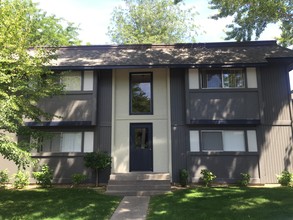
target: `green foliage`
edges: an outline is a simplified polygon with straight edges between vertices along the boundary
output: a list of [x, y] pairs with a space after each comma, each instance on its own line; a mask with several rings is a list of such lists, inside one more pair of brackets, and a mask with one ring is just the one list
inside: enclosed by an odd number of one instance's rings
[[195, 42], [195, 38], [198, 28], [195, 23], [196, 12], [194, 12], [194, 8], [182, 9], [183, 5], [179, 1], [167, 0], [124, 0], [125, 4], [125, 7], [120, 6], [115, 8], [112, 14], [111, 22], [108, 28], [108, 35], [114, 43], [121, 44], [142, 44], [163, 43], [168, 44], [186, 42]]
[[[65, 22], [61, 19], [59, 19], [54, 16], [49, 16], [44, 12], [37, 8], [36, 4], [29, 0], [2, 0], [0, 3], [0, 65], [0, 104], [1, 108], [0, 115], [0, 153], [7, 159], [15, 162], [18, 167], [23, 169], [31, 165], [32, 160], [29, 152], [34, 145], [28, 144], [30, 135], [37, 139], [39, 132], [24, 126], [23, 119], [26, 118], [35, 121], [48, 120], [53, 116], [38, 108], [37, 103], [44, 98], [60, 94], [64, 88], [58, 83], [58, 79], [47, 67], [55, 57], [56, 47], [64, 45], [78, 44], [80, 41], [76, 38], [77, 34], [77, 28], [70, 23], [64, 28]], [[24, 137], [24, 141], [17, 142], [11, 134], [15, 134], [18, 136]], [[45, 46], [55, 46], [46, 48]]]
[[17, 170], [19, 171], [14, 175], [14, 187], [17, 189], [22, 189], [28, 185], [29, 183], [29, 173], [21, 170]]
[[72, 175], [72, 181], [74, 185], [79, 185], [84, 182], [87, 178], [88, 177], [84, 174], [78, 173], [76, 173]]
[[202, 169], [201, 172], [202, 176], [201, 178], [204, 183], [204, 184], [206, 187], [211, 186], [211, 184], [214, 180], [216, 177], [217, 176], [213, 174], [210, 170], [206, 169]]
[[291, 186], [293, 182], [293, 174], [288, 171], [282, 171], [281, 175], [277, 176], [278, 182], [279, 183], [283, 186]]
[[49, 187], [53, 186], [52, 185], [53, 175], [53, 171], [49, 166], [45, 164], [46, 165], [42, 165], [41, 170], [42, 171], [34, 172], [33, 173], [33, 179], [34, 177], [37, 181], [37, 184], [42, 185], [40, 186], [44, 188]]
[[187, 185], [188, 181], [189, 174], [188, 173], [186, 169], [181, 169], [179, 172], [179, 176], [180, 184], [183, 188], [184, 187]]
[[230, 29], [227, 33], [227, 39], [234, 39], [238, 41], [249, 41], [253, 38], [258, 39], [269, 23], [279, 23], [282, 32], [281, 38], [280, 36], [279, 41], [283, 46], [288, 46], [293, 45], [293, 22], [292, 15], [293, 7], [292, 0], [253, 0], [249, 1], [245, 0], [210, 0], [211, 8], [218, 10], [217, 14], [212, 17], [215, 19], [231, 16], [234, 18], [233, 23], [227, 26]]
[[241, 177], [241, 179], [239, 181], [239, 185], [244, 187], [248, 186], [248, 185], [250, 181], [251, 176], [247, 173], [240, 173]]
[[98, 171], [102, 169], [104, 169], [110, 166], [111, 166], [112, 158], [105, 152], [90, 152], [92, 153], [87, 153], [84, 158], [85, 166], [88, 168], [90, 168], [94, 171], [96, 178], [95, 184], [97, 187], [98, 183]]
[[95, 170], [104, 169], [110, 166], [111, 164], [112, 158], [105, 152], [90, 152], [92, 153], [87, 153], [84, 158], [85, 164], [86, 167]]
[[9, 181], [8, 171], [6, 170], [1, 170], [0, 173], [0, 188], [5, 188], [5, 186]]

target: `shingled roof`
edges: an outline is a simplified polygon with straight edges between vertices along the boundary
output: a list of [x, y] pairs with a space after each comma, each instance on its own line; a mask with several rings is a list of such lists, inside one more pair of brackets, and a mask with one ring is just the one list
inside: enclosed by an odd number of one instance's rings
[[72, 68], [76, 67], [99, 68], [114, 68], [137, 67], [180, 67], [184, 66], [189, 67], [211, 66], [240, 65], [246, 66], [253, 65], [262, 65], [268, 63], [268, 59], [279, 59], [286, 60], [293, 63], [293, 50], [288, 49], [277, 45], [275, 41], [255, 41], [253, 42], [235, 42], [213, 43], [173, 44], [175, 45], [121, 45], [113, 46], [109, 45], [91, 46], [77, 46], [63, 47], [58, 50], [58, 59], [52, 63], [52, 68]]

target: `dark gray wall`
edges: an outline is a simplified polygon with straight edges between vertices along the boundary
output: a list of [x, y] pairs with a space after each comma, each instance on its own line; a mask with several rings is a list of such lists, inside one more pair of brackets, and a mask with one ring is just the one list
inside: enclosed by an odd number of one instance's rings
[[185, 91], [185, 75], [186, 69], [170, 69], [170, 80], [171, 112], [171, 123], [172, 129], [171, 127], [172, 155], [172, 177], [173, 181], [178, 182], [179, 178], [179, 169], [187, 169], [187, 140], [188, 130], [185, 124], [186, 118]]
[[259, 128], [258, 133], [260, 141], [260, 175], [262, 183], [273, 183], [277, 181], [276, 174], [280, 174], [284, 170], [292, 171], [293, 154], [292, 143], [292, 124], [290, 90], [288, 70], [286, 68], [286, 64], [277, 64], [273, 63], [268, 66], [260, 68], [260, 83], [262, 100], [261, 103], [261, 120], [262, 124]]
[[93, 124], [95, 124], [93, 117], [95, 110], [93, 103], [94, 103], [94, 99], [93, 93], [89, 93], [72, 93], [60, 96], [45, 99], [39, 103], [39, 107], [49, 113], [62, 117], [61, 121], [89, 121]]
[[[179, 178], [178, 174], [180, 169], [185, 168], [189, 171], [193, 181], [198, 181], [200, 174], [200, 169], [207, 168], [213, 171], [217, 176], [217, 181], [224, 182], [233, 182], [239, 178], [241, 172], [248, 172], [252, 177], [252, 182], [257, 183], [277, 183], [276, 174], [280, 174], [284, 170], [292, 170], [293, 151], [292, 146], [292, 136], [290, 96], [289, 81], [288, 71], [286, 65], [273, 63], [271, 65], [257, 68], [258, 85], [258, 89], [232, 90], [227, 91], [223, 90], [189, 90], [188, 85], [187, 70], [183, 69], [171, 69], [170, 73], [171, 99], [172, 148], [172, 163], [173, 181], [178, 182]], [[227, 152], [208, 154], [204, 152], [193, 153], [189, 152], [189, 130], [193, 129], [197, 130], [202, 129], [227, 129], [226, 125], [192, 125], [189, 121], [203, 119], [212, 120], [222, 120], [253, 119], [260, 120], [260, 125], [249, 126], [239, 124], [229, 128], [244, 129], [256, 129], [257, 133], [258, 152], [254, 153], [247, 152], [237, 153], [229, 153]], [[183, 98], [185, 92], [186, 97]]]
[[[93, 122], [91, 126], [72, 126], [62, 127], [58, 126], [54, 127], [42, 127], [43, 130], [57, 131], [66, 129], [72, 131], [79, 131], [90, 130], [95, 131], [95, 136], [94, 151], [104, 151], [111, 155], [111, 137], [112, 103], [112, 70], [98, 70], [94, 72], [94, 89], [92, 93], [66, 95], [61, 97], [54, 97], [41, 103], [41, 106], [53, 112], [58, 110], [59, 111], [64, 112], [64, 121], [70, 120], [85, 121], [89, 120]], [[75, 173], [83, 173], [87, 174], [89, 178], [88, 181], [94, 183], [94, 177], [91, 170], [88, 169], [84, 166], [83, 153], [36, 153], [33, 157], [40, 159], [40, 164], [48, 164], [54, 171], [54, 182], [59, 183], [71, 183], [71, 176]], [[108, 183], [111, 168], [99, 172], [99, 183]], [[73, 110], [70, 106], [74, 103], [76, 104], [79, 100], [83, 100], [85, 104], [83, 105], [76, 105], [79, 107]]]
[[258, 94], [257, 90], [228, 91], [223, 89], [221, 90], [212, 90], [202, 89], [200, 90], [189, 90], [187, 99], [189, 108], [186, 110], [191, 113], [188, 115], [187, 113], [187, 124], [192, 120], [201, 120], [205, 119], [222, 120], [252, 119], [259, 120], [259, 111]]

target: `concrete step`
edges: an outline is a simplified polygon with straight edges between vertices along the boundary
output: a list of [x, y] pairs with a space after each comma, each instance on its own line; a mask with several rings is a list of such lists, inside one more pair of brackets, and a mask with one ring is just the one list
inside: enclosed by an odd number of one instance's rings
[[123, 196], [147, 196], [154, 195], [163, 194], [170, 191], [170, 177], [169, 173], [154, 173], [138, 172], [134, 172], [136, 173], [111, 174], [110, 179], [107, 186], [107, 194]]
[[110, 180], [170, 180], [170, 174], [168, 173], [149, 173], [134, 172], [130, 173], [115, 173], [110, 175]]

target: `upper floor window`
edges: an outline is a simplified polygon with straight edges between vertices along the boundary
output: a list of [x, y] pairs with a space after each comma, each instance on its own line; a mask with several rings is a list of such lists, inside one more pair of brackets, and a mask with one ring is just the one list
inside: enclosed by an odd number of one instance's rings
[[243, 69], [207, 69], [202, 71], [202, 88], [245, 88], [245, 73]]
[[63, 83], [65, 87], [65, 91], [92, 91], [93, 89], [93, 71], [65, 71], [61, 73], [61, 80], [60, 78], [61, 83]]
[[152, 114], [153, 110], [152, 86], [152, 73], [130, 73], [130, 114]]

